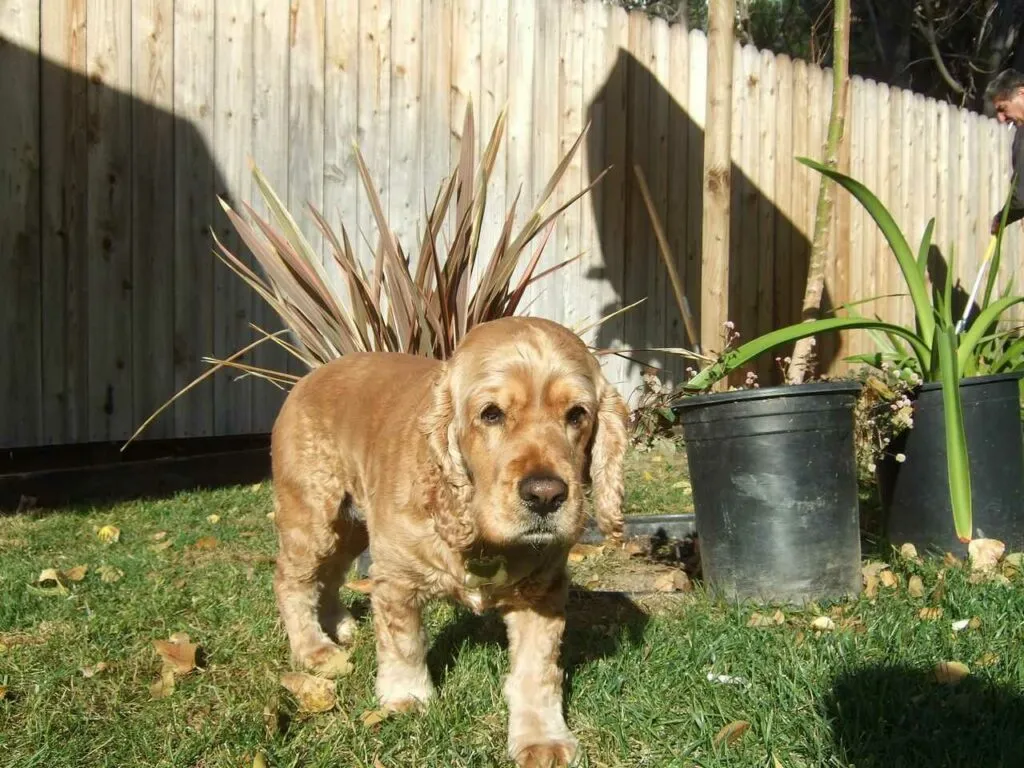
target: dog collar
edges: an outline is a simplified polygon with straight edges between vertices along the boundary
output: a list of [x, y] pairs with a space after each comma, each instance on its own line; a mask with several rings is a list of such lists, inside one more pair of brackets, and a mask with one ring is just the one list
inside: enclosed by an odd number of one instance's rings
[[466, 562], [466, 572], [464, 578], [464, 584], [467, 588], [474, 589], [484, 586], [500, 586], [506, 584], [508, 580], [507, 562], [505, 556], [501, 555], [490, 557], [469, 558]]

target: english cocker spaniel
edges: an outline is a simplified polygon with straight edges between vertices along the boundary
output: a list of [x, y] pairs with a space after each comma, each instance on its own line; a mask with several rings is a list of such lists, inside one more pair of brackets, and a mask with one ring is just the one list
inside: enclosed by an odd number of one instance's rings
[[509, 317], [473, 327], [447, 362], [398, 353], [351, 353], [302, 377], [287, 397], [272, 431], [272, 461], [279, 550], [274, 587], [295, 663], [330, 676], [347, 657], [340, 648], [352, 639], [356, 622], [339, 602], [339, 586], [350, 565], [368, 545], [371, 553], [371, 602], [378, 666], [375, 689], [383, 708], [401, 711], [426, 703], [435, 692], [426, 664], [427, 643], [420, 610], [432, 598], [451, 597], [478, 612], [493, 608], [502, 614], [509, 638], [510, 672], [503, 688], [509, 709], [508, 752], [519, 766], [568, 765], [578, 746], [563, 717], [559, 652], [565, 621], [567, 553], [586, 525], [585, 490], [589, 485], [598, 528], [609, 537], [621, 536], [622, 462], [627, 443], [628, 410], [622, 398], [604, 377], [597, 361], [575, 333], [551, 320]]

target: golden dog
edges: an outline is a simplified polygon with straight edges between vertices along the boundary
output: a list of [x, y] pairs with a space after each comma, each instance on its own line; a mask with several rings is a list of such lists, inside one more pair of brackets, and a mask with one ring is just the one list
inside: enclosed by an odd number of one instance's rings
[[427, 702], [435, 692], [426, 664], [427, 639], [421, 621], [421, 609], [430, 598], [451, 597], [479, 612], [493, 607], [502, 614], [508, 633], [511, 669], [503, 689], [509, 708], [508, 751], [520, 766], [568, 764], [578, 747], [563, 718], [559, 653], [565, 621], [567, 553], [585, 526], [584, 490], [590, 485], [597, 524], [606, 537], [621, 535], [622, 461], [627, 442], [628, 409], [578, 335], [552, 321], [509, 317], [475, 326], [447, 362], [394, 353], [354, 353], [316, 369], [295, 384], [272, 429], [272, 458], [279, 551], [274, 588], [295, 663], [328, 675], [344, 657], [339, 646], [351, 641], [356, 623], [339, 602], [339, 587], [351, 563], [368, 545], [371, 553], [371, 601], [378, 665], [376, 692], [384, 709], [404, 710]]

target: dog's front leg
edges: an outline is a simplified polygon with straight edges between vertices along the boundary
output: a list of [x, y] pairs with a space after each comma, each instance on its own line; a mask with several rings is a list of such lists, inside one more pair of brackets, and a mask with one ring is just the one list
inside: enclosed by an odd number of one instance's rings
[[375, 579], [371, 596], [378, 665], [376, 691], [382, 708], [397, 711], [405, 711], [425, 704], [435, 693], [426, 663], [427, 637], [422, 625], [421, 606], [414, 592], [386, 579]]
[[566, 766], [574, 759], [578, 743], [566, 725], [562, 710], [562, 672], [559, 662], [560, 646], [565, 624], [564, 601], [559, 599], [554, 605], [531, 606], [505, 610], [504, 615], [509, 640], [510, 672], [504, 687], [509, 713], [508, 748], [510, 755], [521, 768], [547, 766]]

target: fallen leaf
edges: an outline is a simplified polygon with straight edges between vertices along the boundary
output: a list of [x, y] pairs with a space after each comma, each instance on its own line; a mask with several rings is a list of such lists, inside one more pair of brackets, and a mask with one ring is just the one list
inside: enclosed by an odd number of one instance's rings
[[968, 619], [963, 619], [952, 622], [952, 631], [957, 632], [962, 631], [968, 627], [970, 622]]
[[644, 471], [642, 477], [645, 482], [652, 482], [654, 479], [652, 473], [649, 471]]
[[351, 673], [354, 669], [354, 665], [349, 660], [350, 656], [349, 651], [339, 648], [331, 654], [330, 658], [325, 661], [318, 664], [316, 670], [317, 675], [328, 678], [335, 678], [345, 676]]
[[676, 592], [692, 592], [693, 586], [686, 572], [680, 569], [673, 572], [673, 586]]
[[219, 522], [221, 518], [218, 514], [211, 514], [207, 517], [207, 521], [211, 524], [215, 524]]
[[972, 617], [968, 623], [968, 627], [973, 630], [979, 629], [982, 623], [980, 617]]
[[178, 675], [186, 675], [196, 667], [196, 654], [198, 646], [190, 642], [188, 635], [181, 633], [176, 633], [168, 640], [154, 640], [153, 645], [156, 651], [163, 661], [165, 668], [169, 667]]
[[216, 548], [218, 545], [218, 541], [215, 537], [209, 536], [204, 536], [196, 540], [193, 545], [195, 549], [200, 549], [207, 550]]
[[675, 590], [674, 583], [674, 575], [670, 572], [666, 572], [658, 575], [655, 579], [653, 585], [655, 591], [662, 592], [672, 592]]
[[692, 488], [691, 483], [686, 480], [681, 480], [672, 484], [671, 487], [674, 489], [684, 489], [688, 490]]
[[153, 541], [160, 541], [166, 538], [168, 534], [167, 531], [159, 531], [155, 533], [151, 537]]
[[123, 575], [123, 571], [109, 564], [103, 564], [97, 568], [97, 572], [100, 576], [101, 581], [105, 583], [114, 583], [121, 579]]
[[1020, 552], [1014, 552], [1004, 556], [1004, 562], [1008, 565], [1019, 570], [1024, 570], [1024, 553]]
[[5, 685], [0, 685], [0, 700], [4, 700], [6, 698], [8, 691], [8, 687]]
[[375, 756], [374, 759], [374, 768], [386, 768], [382, 762], [380, 761], [379, 757]]
[[865, 564], [862, 568], [862, 575], [864, 583], [864, 592], [866, 597], [873, 598], [876, 596], [880, 580], [880, 573], [889, 568], [888, 564], [880, 562], [872, 562]]
[[741, 720], [732, 722], [722, 727], [716, 734], [713, 739], [714, 745], [719, 745], [724, 741], [727, 745], [731, 745], [738, 741], [749, 728], [751, 723]]
[[983, 667], [991, 666], [997, 664], [999, 660], [999, 656], [992, 652], [987, 652], [976, 662], [976, 666]]
[[84, 579], [88, 569], [88, 565], [79, 565], [63, 571], [62, 574], [66, 580], [73, 582], [80, 582]]
[[810, 623], [811, 628], [821, 632], [834, 630], [835, 626], [835, 622], [829, 616], [819, 616]]
[[970, 669], [965, 664], [955, 661], [950, 662], [941, 662], [935, 666], [933, 671], [936, 681], [941, 684], [953, 685], [957, 684], [970, 674]]
[[175, 686], [175, 681], [173, 669], [166, 665], [162, 670], [160, 678], [149, 686], [149, 691], [152, 699], [161, 699], [169, 696], [173, 693]]
[[987, 572], [993, 570], [1005, 551], [1005, 544], [998, 539], [971, 539], [968, 547], [971, 570], [975, 572]]
[[377, 725], [387, 719], [391, 713], [389, 711], [382, 709], [378, 709], [376, 710], [365, 710], [360, 716], [360, 720], [365, 727], [372, 727]]
[[930, 621], [940, 619], [943, 613], [943, 609], [940, 607], [924, 607], [919, 612], [919, 618], [924, 621]]
[[282, 675], [280, 679], [281, 685], [291, 692], [298, 702], [300, 711], [312, 713], [326, 712], [332, 709], [336, 704], [335, 684], [332, 680], [307, 674], [303, 672], [292, 672]]
[[884, 570], [879, 574], [880, 581], [883, 586], [889, 588], [894, 588], [898, 586], [899, 582], [898, 576], [890, 570]]
[[775, 613], [769, 616], [756, 612], [752, 614], [750, 619], [747, 624], [748, 627], [765, 627], [782, 625], [785, 621], [785, 617], [781, 610], [776, 610]]
[[97, 535], [100, 540], [105, 543], [115, 543], [119, 541], [120, 533], [120, 529], [116, 526], [108, 524], [103, 526], [97, 531]]
[[254, 758], [252, 764], [252, 768], [267, 768], [267, 761], [265, 756], [262, 752], [258, 752]]
[[104, 662], [101, 661], [94, 665], [84, 667], [80, 670], [83, 676], [88, 679], [94, 677], [95, 675], [108, 669], [108, 665]]
[[48, 568], [43, 570], [37, 578], [34, 584], [39, 590], [47, 594], [67, 594], [68, 591], [62, 580], [60, 573], [55, 568]]
[[962, 561], [950, 552], [946, 552], [943, 559], [943, 564], [948, 567], [958, 568], [962, 566]]
[[155, 544], [150, 546], [150, 550], [154, 552], [158, 552], [165, 551], [173, 545], [173, 541], [170, 539], [164, 539]]
[[900, 549], [900, 556], [906, 559], [920, 562], [920, 558], [914, 544], [907, 542], [902, 545]]
[[647, 549], [643, 543], [637, 539], [630, 539], [623, 544], [623, 550], [628, 557], [634, 557], [644, 555], [647, 553]]
[[602, 545], [591, 545], [583, 543], [577, 543], [571, 549], [569, 555], [570, 562], [579, 562], [587, 558], [601, 555], [604, 551], [605, 547]]
[[250, 490], [254, 492], [261, 490], [262, 486], [262, 482], [258, 482], [250, 486]]
[[909, 578], [907, 590], [909, 595], [915, 598], [923, 597], [924, 593], [925, 593], [923, 581], [920, 576], [915, 574]]
[[370, 594], [372, 591], [372, 579], [367, 578], [346, 582], [345, 587], [354, 591], [364, 594]]

